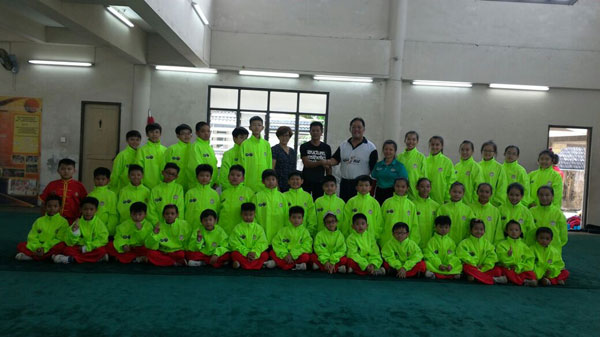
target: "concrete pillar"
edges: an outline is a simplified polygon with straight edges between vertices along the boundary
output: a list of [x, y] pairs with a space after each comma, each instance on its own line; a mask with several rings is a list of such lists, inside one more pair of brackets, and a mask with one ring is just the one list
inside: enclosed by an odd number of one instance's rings
[[389, 37], [391, 41], [390, 66], [389, 79], [387, 80], [384, 104], [384, 139], [392, 139], [400, 142], [403, 140], [401, 129], [401, 108], [402, 86], [402, 63], [405, 35], [406, 31], [407, 9], [407, 0], [391, 0], [390, 4]]
[[132, 129], [140, 131], [142, 134], [142, 139], [145, 139], [144, 129], [146, 125], [148, 110], [150, 107], [151, 81], [151, 71], [150, 66], [144, 65], [134, 65], [133, 92], [131, 122], [130, 124]]

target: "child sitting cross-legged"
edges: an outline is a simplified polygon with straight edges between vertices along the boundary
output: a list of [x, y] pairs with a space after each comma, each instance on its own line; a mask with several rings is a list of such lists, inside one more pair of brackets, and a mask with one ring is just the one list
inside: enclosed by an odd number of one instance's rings
[[403, 279], [405, 278], [419, 276], [426, 271], [426, 267], [421, 249], [416, 242], [409, 238], [410, 230], [408, 224], [401, 222], [397, 222], [392, 228], [393, 237], [386, 243], [382, 249], [382, 254], [384, 261], [384, 268], [388, 271], [394, 268], [396, 277]]
[[304, 224], [304, 209], [300, 206], [292, 206], [289, 211], [289, 219], [290, 223], [281, 228], [272, 240], [272, 245], [273, 249], [269, 254], [272, 260], [276, 263], [278, 267], [284, 270], [294, 269], [295, 270], [306, 270], [306, 265], [310, 260], [310, 256], [312, 249], [313, 240], [309, 232]]
[[215, 211], [211, 209], [207, 209], [201, 212], [200, 218], [201, 226], [194, 230], [190, 236], [186, 253], [187, 266], [195, 266], [210, 265], [215, 268], [219, 268], [230, 261], [230, 256], [228, 246], [228, 235], [217, 223], [217, 215]]

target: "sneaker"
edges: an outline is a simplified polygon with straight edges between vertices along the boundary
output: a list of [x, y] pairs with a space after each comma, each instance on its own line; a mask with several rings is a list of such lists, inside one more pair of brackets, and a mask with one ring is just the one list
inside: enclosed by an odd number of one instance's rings
[[506, 276], [501, 276], [499, 277], [495, 277], [493, 278], [495, 283], [500, 284], [506, 284], [508, 281]]
[[16, 254], [15, 259], [21, 261], [28, 261], [33, 260], [33, 258], [21, 252], [20, 252]]
[[267, 268], [270, 269], [272, 269], [276, 267], [276, 262], [273, 260], [268, 260], [266, 261], [265, 261], [263, 265]]
[[68, 264], [72, 262], [72, 257], [63, 255], [61, 254], [56, 254], [58, 255], [53, 255], [52, 258], [53, 262], [56, 263]]
[[374, 272], [375, 277], [376, 276], [382, 276], [386, 274], [386, 272], [385, 268], [382, 267], [378, 269]]
[[425, 277], [429, 279], [434, 279], [436, 278], [434, 273], [428, 270], [425, 273]]
[[461, 274], [456, 274], [455, 276], [454, 274], [454, 279], [460, 279], [461, 278]]
[[318, 265], [315, 263], [312, 264], [312, 269], [314, 270], [318, 270], [320, 269]]
[[110, 255], [106, 254], [98, 261], [101, 262], [108, 262], [109, 260], [109, 256]]
[[297, 270], [306, 270], [307, 268], [306, 263], [299, 263], [301, 264], [296, 264], [294, 268], [292, 269]]
[[551, 281], [547, 278], [542, 278], [541, 281], [541, 285], [544, 286], [549, 286], [551, 285]]
[[524, 280], [524, 286], [533, 287], [537, 287], [538, 283], [537, 280], [532, 280], [526, 279], [528, 280]]
[[193, 260], [189, 260], [187, 264], [187, 265], [191, 267], [195, 267], [204, 266], [206, 263], [202, 261]]
[[566, 285], [566, 284], [565, 280], [559, 280], [558, 279], [557, 284], [562, 286]]
[[136, 257], [133, 261], [133, 262], [138, 263], [146, 263], [148, 262], [148, 258], [145, 256], [140, 256]]
[[233, 261], [232, 264], [232, 268], [235, 269], [239, 269], [240, 267], [240, 263], [237, 261]]
[[353, 273], [353, 271], [354, 271], [352, 267], [348, 267], [347, 272], [349, 274]]
[[[347, 272], [346, 267], [347, 266], [343, 265], [337, 268], [339, 269], [337, 271], [340, 273], [345, 274]], [[350, 272], [352, 272], [352, 270], [350, 267]]]
[[471, 275], [467, 275], [467, 280], [470, 282], [472, 282], [476, 279]]

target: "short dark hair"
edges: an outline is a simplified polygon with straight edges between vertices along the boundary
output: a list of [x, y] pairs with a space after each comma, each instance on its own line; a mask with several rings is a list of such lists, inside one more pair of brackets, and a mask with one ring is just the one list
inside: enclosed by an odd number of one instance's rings
[[232, 165], [229, 170], [229, 172], [233, 171], [237, 171], [242, 173], [242, 175], [245, 175], [245, 170], [243, 166], [238, 164], [234, 165]]
[[135, 164], [130, 164], [128, 167], [128, 174], [134, 171], [141, 171], [139, 172], [144, 173], [144, 170], [142, 166]]
[[505, 148], [504, 153], [506, 153], [509, 149], [513, 148], [517, 151], [517, 155], [520, 155], [520, 148], [518, 146], [514, 145], [509, 145]]
[[300, 214], [304, 217], [305, 212], [303, 207], [299, 206], [293, 206], [289, 209], [289, 213], [288, 211], [290, 217], [294, 214]]
[[545, 233], [549, 234], [552, 240], [553, 237], [553, 233], [551, 229], [547, 227], [541, 227], [536, 230], [536, 232], [535, 237], [537, 238], [540, 234]]
[[262, 125], [263, 123], [264, 125], [264, 123], [263, 119], [259, 116], [254, 116], [252, 117], [251, 117], [249, 121], [249, 125], [250, 125], [255, 121], [260, 121]]
[[263, 181], [267, 178], [273, 176], [273, 177], [277, 178], [277, 175], [275, 170], [271, 169], [267, 169], [262, 172], [262, 176], [261, 180]]
[[331, 175], [327, 175], [322, 178], [321, 183], [322, 185], [328, 182], [334, 182], [337, 186], [337, 181], [335, 177], [336, 176]]
[[232, 136], [235, 138], [241, 135], [249, 135], [249, 131], [246, 128], [242, 127], [235, 127], [232, 132]]
[[325, 221], [328, 217], [332, 217], [335, 218], [336, 222], [338, 221], [336, 214], [332, 212], [328, 212], [324, 215], [323, 219], [324, 223]]
[[425, 177], [421, 177], [423, 178], [418, 179], [417, 184], [414, 186], [419, 186], [420, 183], [424, 181], [428, 181], [431, 185], [431, 181], [427, 178]]
[[507, 188], [507, 195], [512, 189], [516, 189], [522, 194], [520, 195], [524, 195], [524, 186], [517, 182], [513, 183], [511, 183]]
[[110, 178], [111, 172], [108, 168], [104, 167], [97, 167], [93, 172], [94, 179], [95, 178], [99, 176], [105, 176], [106, 178]]
[[466, 144], [470, 145], [472, 151], [474, 151], [474, 146], [473, 142], [472, 142], [469, 140], [462, 140], [464, 141], [460, 144], [459, 148], [463, 146], [462, 145]]
[[407, 184], [410, 188], [409, 181], [407, 178], [403, 177], [399, 177], [394, 180], [394, 185], [399, 181], [403, 181]]
[[314, 121], [310, 123], [309, 130], [316, 126], [320, 127], [321, 131], [323, 131], [324, 127], [323, 123], [322, 123], [318, 121]]
[[507, 237], [508, 235], [507, 231], [509, 226], [512, 224], [515, 224], [519, 226], [519, 228], [521, 231], [520, 237], [523, 238], [523, 232], [521, 226], [521, 225], [518, 221], [514, 220], [509, 220], [511, 221], [508, 221], [504, 228], [504, 236]]
[[179, 213], [179, 209], [178, 209], [177, 205], [173, 204], [168, 204], [163, 207], [163, 209], [162, 214], [163, 216], [166, 211], [166, 210], [171, 209], [175, 209], [176, 212]]
[[216, 219], [217, 219], [217, 213], [212, 209], [206, 209], [201, 213], [200, 218], [200, 220], [202, 220], [211, 216]]
[[195, 127], [195, 131], [197, 132], [201, 130], [200, 129], [204, 126], [209, 126], [210, 128], [210, 126], [207, 122], [203, 121], [199, 121], [201, 122], [196, 123]]
[[361, 182], [369, 182], [370, 185], [372, 182], [371, 178], [367, 175], [361, 175], [356, 178], [356, 186], [358, 186], [358, 183]]
[[137, 213], [142, 212], [147, 213], [147, 206], [145, 203], [141, 202], [134, 202], [130, 207], [130, 213]]
[[495, 154], [496, 152], [497, 154], [497, 146], [495, 142], [491, 140], [487, 141], [482, 144], [480, 152], [484, 152], [483, 151], [486, 146], [492, 146]]
[[51, 194], [46, 198], [45, 203], [47, 204], [48, 202], [53, 200], [58, 201], [59, 205], [62, 205], [62, 197], [54, 194]]
[[408, 224], [407, 224], [403, 222], [396, 222], [392, 228], [392, 233], [399, 229], [403, 228], [408, 232], [410, 232], [410, 228], [409, 228]]
[[191, 127], [187, 124], [181, 124], [177, 126], [175, 130], [176, 134], [178, 135], [184, 130], [189, 130], [191, 133], [192, 131]]
[[411, 131], [406, 132], [404, 139], [406, 140], [406, 139], [409, 135], [414, 134], [416, 137], [418, 142], [419, 138], [419, 134], [415, 131], [413, 130], [409, 130]]
[[130, 139], [131, 138], [137, 138], [141, 139], [142, 138], [141, 133], [137, 130], [131, 130], [126, 133], [126, 140]]
[[81, 201], [80, 206], [83, 207], [83, 205], [87, 204], [91, 204], [92, 205], [97, 209], [99, 205], [99, 201], [97, 198], [87, 196], [89, 197], [86, 197]]
[[301, 171], [297, 170], [295, 170], [291, 171], [288, 175], [288, 180], [295, 176], [299, 176], [302, 180], [303, 179], [303, 175]]
[[493, 193], [493, 188], [491, 184], [484, 182], [482, 183], [480, 183], [477, 187], [476, 193], [477, 192], [478, 192], [481, 187], [485, 186], [489, 187], [491, 192]]
[[350, 122], [349, 125], [352, 126], [352, 124], [356, 121], [360, 121], [363, 127], [365, 127], [365, 122], [363, 118], [359, 117], [357, 117], [353, 118]]
[[202, 172], [209, 172], [212, 177], [214, 171], [212, 166], [208, 164], [201, 164], [197, 166], [195, 170], [197, 176]]
[[385, 148], [386, 145], [393, 145], [394, 149], [394, 151], [397, 151], [398, 145], [397, 147], [397, 143], [393, 140], [385, 140], [383, 144], [382, 149]]
[[482, 219], [477, 218], [473, 218], [470, 220], [469, 227], [470, 225], [470, 230], [472, 230], [474, 226], [478, 224], [482, 224], [484, 227], [485, 230], [485, 224]]
[[248, 211], [254, 211], [256, 210], [256, 206], [255, 204], [250, 202], [246, 202], [241, 205], [241, 212]]
[[554, 160], [554, 152], [552, 150], [546, 149], [542, 151], [541, 151], [538, 156], [538, 160], [542, 155], [546, 155], [550, 157], [551, 160]]
[[435, 226], [443, 225], [447, 224], [451, 226], [452, 222], [451, 218], [449, 216], [443, 215], [439, 215], [441, 216], [437, 216], [434, 221]]
[[429, 140], [429, 142], [430, 144], [432, 140], [439, 140], [443, 147], [444, 145], [444, 139], [443, 137], [438, 135], [436, 135], [432, 136]]
[[554, 190], [551, 186], [543, 185], [541, 186], [540, 186], [536, 192], [536, 195], [539, 194], [540, 191], [546, 189], [550, 191], [553, 196], [554, 196]]
[[362, 219], [366, 221], [367, 221], [367, 218], [365, 214], [361, 213], [357, 213], [353, 215], [352, 220], [353, 225], [357, 220]]
[[62, 165], [71, 166], [75, 167], [76, 163], [75, 161], [69, 158], [64, 158], [60, 160], [59, 159], [58, 166], [60, 167]]
[[169, 169], [175, 169], [177, 172], [178, 174], [180, 171], [180, 167], [176, 164], [172, 162], [165, 163], [164, 170]]
[[453, 190], [451, 189], [455, 187], [455, 186], [459, 186], [462, 187], [464, 193], [465, 189], [465, 188], [464, 184], [458, 181], [457, 181], [453, 183], [452, 183], [449, 190]]
[[160, 124], [156, 123], [152, 123], [147, 125], [146, 124], [145, 131], [147, 135], [150, 131], [159, 130], [161, 133], [162, 135], [162, 128]]

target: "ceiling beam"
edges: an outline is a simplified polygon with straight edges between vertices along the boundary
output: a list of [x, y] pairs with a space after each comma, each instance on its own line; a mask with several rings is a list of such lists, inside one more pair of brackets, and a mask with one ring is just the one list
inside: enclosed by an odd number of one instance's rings
[[39, 43], [46, 42], [45, 26], [29, 19], [21, 15], [15, 11], [4, 6], [0, 12], [0, 28], [1, 28], [13, 34], [30, 41]]

